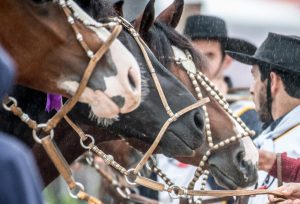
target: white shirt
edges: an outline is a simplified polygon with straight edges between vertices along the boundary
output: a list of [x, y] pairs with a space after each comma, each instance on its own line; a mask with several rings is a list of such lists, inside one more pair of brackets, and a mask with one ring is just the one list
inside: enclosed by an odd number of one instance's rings
[[[260, 149], [277, 153], [287, 152], [288, 156], [291, 157], [296, 158], [300, 157], [300, 105], [291, 111], [284, 116], [277, 125], [273, 131], [271, 125], [257, 137], [254, 141], [258, 148]], [[251, 204], [267, 203], [267, 196], [256, 196], [250, 198], [248, 203]], [[259, 171], [258, 174], [259, 178], [258, 179], [258, 187], [262, 186], [262, 185], [268, 175], [269, 174], [263, 171]], [[277, 188], [277, 179], [270, 176], [268, 181], [267, 186], [270, 186], [269, 189], [273, 189]]]

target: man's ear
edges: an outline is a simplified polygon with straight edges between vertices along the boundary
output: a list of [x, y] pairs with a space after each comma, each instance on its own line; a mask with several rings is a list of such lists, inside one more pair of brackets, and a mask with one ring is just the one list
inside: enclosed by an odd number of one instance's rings
[[229, 55], [225, 54], [222, 65], [222, 69], [225, 70], [228, 68], [230, 68], [228, 67], [232, 64], [233, 60]]
[[271, 86], [271, 91], [272, 95], [273, 95], [277, 93], [281, 86], [283, 86], [282, 80], [281, 79], [275, 72], [271, 72], [270, 74]]

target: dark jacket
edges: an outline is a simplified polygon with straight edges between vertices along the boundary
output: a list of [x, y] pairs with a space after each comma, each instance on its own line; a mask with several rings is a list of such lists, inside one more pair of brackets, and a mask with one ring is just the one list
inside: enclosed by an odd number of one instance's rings
[[[25, 204], [39, 204], [43, 203], [41, 192], [41, 180], [31, 153], [23, 144], [10, 136], [0, 132], [0, 200], [0, 204], [16, 204], [20, 203]], [[13, 63], [2, 48], [0, 46], [0, 101], [2, 101], [3, 96], [7, 93], [12, 84], [14, 74]]]

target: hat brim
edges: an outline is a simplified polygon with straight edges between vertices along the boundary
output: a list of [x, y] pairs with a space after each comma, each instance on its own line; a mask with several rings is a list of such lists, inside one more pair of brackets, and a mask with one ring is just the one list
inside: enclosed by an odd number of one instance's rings
[[242, 63], [250, 65], [258, 64], [260, 62], [264, 62], [260, 60], [251, 55], [250, 55], [243, 53], [232, 51], [226, 51], [226, 55], [227, 54], [234, 59]]
[[[254, 56], [245, 54], [243, 53], [234, 52], [230, 51], [226, 51], [226, 55], [227, 54], [234, 59], [242, 63], [249, 65], [268, 65], [276, 69], [281, 70], [290, 70], [287, 68], [284, 68], [284, 67], [273, 63], [263, 59], [260, 59]], [[296, 70], [291, 70], [289, 71], [294, 71]]]
[[223, 38], [224, 45], [225, 51], [229, 51], [242, 53], [250, 55], [254, 55], [255, 51], [256, 53], [257, 47], [255, 45], [247, 41], [241, 39], [233, 38]]
[[193, 35], [191, 36], [191, 40], [202, 40], [200, 39], [209, 40], [215, 40], [219, 41], [223, 44], [225, 51], [229, 51], [238, 52], [244, 53], [252, 55], [254, 54], [257, 48], [255, 45], [247, 41], [241, 39], [215, 35], [207, 36], [206, 35], [204, 36], [200, 34], [196, 34], [198, 35]]

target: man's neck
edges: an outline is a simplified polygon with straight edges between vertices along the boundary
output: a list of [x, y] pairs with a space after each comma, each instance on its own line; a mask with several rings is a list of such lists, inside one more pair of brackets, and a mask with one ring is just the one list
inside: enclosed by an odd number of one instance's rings
[[285, 96], [287, 97], [281, 97], [280, 99], [276, 100], [273, 101], [272, 106], [272, 115], [274, 120], [275, 120], [288, 113], [293, 110], [293, 109], [299, 105], [300, 105], [300, 99], [293, 98], [289, 96]]

